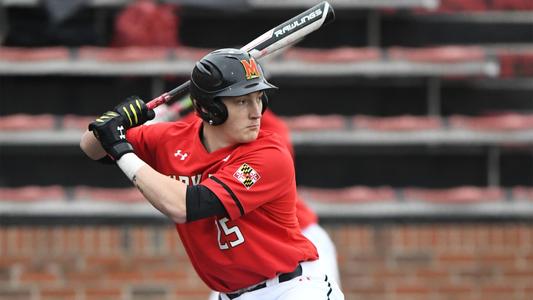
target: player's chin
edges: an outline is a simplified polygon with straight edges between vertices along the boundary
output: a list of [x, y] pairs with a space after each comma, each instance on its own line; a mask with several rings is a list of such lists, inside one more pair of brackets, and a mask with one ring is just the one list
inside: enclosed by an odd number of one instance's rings
[[252, 129], [248, 128], [248, 129], [244, 131], [240, 138], [240, 142], [242, 143], [246, 143], [251, 142], [257, 139], [259, 133], [259, 129]]

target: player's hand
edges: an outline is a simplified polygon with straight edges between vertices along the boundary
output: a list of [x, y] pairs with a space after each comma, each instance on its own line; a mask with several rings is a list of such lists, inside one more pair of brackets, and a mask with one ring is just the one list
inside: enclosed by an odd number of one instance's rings
[[114, 111], [108, 111], [89, 124], [89, 128], [100, 142], [105, 151], [115, 160], [117, 160], [125, 154], [129, 152], [133, 152], [133, 149], [131, 145], [126, 139], [126, 127], [123, 123], [127, 122], [121, 115]]
[[126, 129], [138, 126], [148, 121], [153, 119], [155, 116], [155, 112], [147, 107], [143, 100], [136, 96], [129, 96], [126, 100], [115, 107], [113, 110], [122, 116], [124, 120], [124, 125]]

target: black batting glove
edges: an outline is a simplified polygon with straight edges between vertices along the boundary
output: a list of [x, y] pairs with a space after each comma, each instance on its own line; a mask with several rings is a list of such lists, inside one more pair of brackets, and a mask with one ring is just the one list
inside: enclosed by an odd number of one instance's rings
[[155, 112], [147, 107], [143, 100], [136, 96], [130, 96], [123, 102], [115, 107], [113, 110], [122, 116], [124, 120], [124, 125], [126, 129], [138, 126], [148, 121], [153, 119], [155, 116]]
[[105, 151], [116, 161], [122, 157], [125, 153], [133, 152], [133, 148], [130, 143], [126, 139], [126, 127], [124, 123], [126, 122], [121, 115], [114, 111], [108, 111], [89, 124], [89, 128], [100, 142]]

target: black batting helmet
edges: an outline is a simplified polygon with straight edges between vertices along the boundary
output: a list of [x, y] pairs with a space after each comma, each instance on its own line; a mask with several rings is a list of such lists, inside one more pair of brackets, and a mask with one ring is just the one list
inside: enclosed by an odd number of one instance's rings
[[[227, 109], [225, 105], [221, 101], [220, 97], [234, 96], [240, 96], [262, 90], [277, 89], [277, 87], [267, 82], [260, 66], [250, 54], [243, 50], [227, 48], [214, 51], [205, 56], [196, 63], [191, 75], [191, 84], [190, 88], [191, 98], [195, 100], [195, 108], [200, 117], [212, 125], [219, 125], [225, 122], [228, 116]], [[268, 102], [265, 95], [263, 98], [263, 111], [266, 109]]]

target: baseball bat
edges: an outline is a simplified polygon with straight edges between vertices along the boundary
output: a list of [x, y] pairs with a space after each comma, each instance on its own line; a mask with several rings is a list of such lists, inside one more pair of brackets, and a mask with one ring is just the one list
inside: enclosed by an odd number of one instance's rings
[[[280, 49], [293, 44], [312, 32], [326, 24], [330, 23], [336, 18], [332, 7], [327, 1], [323, 1], [300, 14], [271, 29], [244, 46], [240, 49], [250, 53], [254, 58], [258, 59], [274, 52]], [[147, 105], [149, 109], [153, 109], [158, 106], [170, 100], [175, 97], [182, 97], [188, 94], [191, 82], [189, 80], [172, 90], [164, 93], [150, 101]]]

